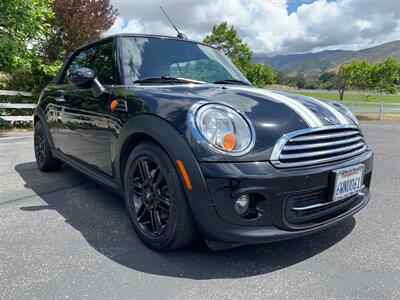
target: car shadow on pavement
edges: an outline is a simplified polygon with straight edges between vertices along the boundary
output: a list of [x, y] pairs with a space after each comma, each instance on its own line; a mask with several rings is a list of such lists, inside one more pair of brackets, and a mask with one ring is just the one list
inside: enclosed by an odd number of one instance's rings
[[32, 190], [47, 204], [21, 207], [20, 209], [34, 214], [39, 211], [50, 209], [56, 211], [63, 216], [65, 222], [81, 233], [90, 246], [106, 257], [126, 267], [142, 272], [166, 276], [195, 279], [239, 278], [269, 273], [298, 263], [322, 252], [339, 242], [351, 232], [355, 225], [355, 218], [350, 218], [337, 225], [314, 234], [295, 239], [263, 245], [246, 246], [218, 252], [213, 252], [200, 240], [185, 248], [165, 253], [153, 251], [144, 245], [136, 235], [132, 228], [122, 199], [68, 167], [64, 166], [58, 173], [41, 173], [33, 162], [16, 165], [15, 169], [25, 182], [25, 187]]

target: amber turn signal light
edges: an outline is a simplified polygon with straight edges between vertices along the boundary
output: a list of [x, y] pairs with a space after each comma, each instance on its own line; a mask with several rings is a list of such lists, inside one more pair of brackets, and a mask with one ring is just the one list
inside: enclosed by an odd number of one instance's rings
[[232, 151], [234, 149], [236, 142], [236, 140], [235, 135], [231, 132], [230, 132], [226, 134], [223, 139], [223, 148], [228, 151]]
[[192, 191], [192, 185], [188, 174], [184, 166], [182, 161], [180, 160], [176, 160], [176, 164], [177, 164], [183, 178], [186, 186], [188, 190]]
[[113, 110], [117, 108], [118, 106], [118, 101], [114, 99], [110, 102], [109, 108], [110, 107], [111, 110]]

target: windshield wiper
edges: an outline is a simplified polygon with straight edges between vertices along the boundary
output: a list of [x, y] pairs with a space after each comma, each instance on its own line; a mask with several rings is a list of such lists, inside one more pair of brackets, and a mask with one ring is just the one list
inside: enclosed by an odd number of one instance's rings
[[136, 83], [192, 83], [199, 84], [204, 83], [203, 81], [199, 81], [191, 79], [185, 78], [176, 77], [164, 76], [161, 76], [157, 77], [144, 77], [133, 81], [134, 85]]
[[233, 79], [226, 79], [224, 80], [219, 80], [212, 83], [217, 84], [236, 84], [249, 86], [252, 85], [247, 82], [239, 80]]

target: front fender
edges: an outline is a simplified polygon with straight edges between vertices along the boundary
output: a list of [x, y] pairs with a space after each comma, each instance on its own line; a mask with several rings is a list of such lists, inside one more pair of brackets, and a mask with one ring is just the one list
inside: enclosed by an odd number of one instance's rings
[[[40, 105], [35, 108], [34, 115], [34, 119], [37, 119], [40, 121], [43, 126], [47, 140], [51, 148], [54, 148], [54, 145], [51, 134], [50, 135], [50, 130], [45, 113]], [[36, 124], [36, 120], [35, 121]]]
[[185, 137], [181, 134], [167, 121], [157, 116], [148, 114], [142, 114], [134, 117], [128, 121], [120, 131], [117, 144], [115, 162], [117, 180], [121, 185], [121, 189], [123, 189], [123, 167], [121, 154], [124, 148], [134, 134], [144, 134], [149, 136], [158, 142], [161, 146], [168, 154], [176, 167], [183, 183], [182, 175], [177, 167], [176, 160], [181, 160], [189, 176], [192, 186], [192, 190], [190, 190], [183, 184], [191, 210], [200, 231], [201, 232], [210, 232], [210, 228], [205, 229], [213, 224], [213, 218], [218, 218], [210, 198], [208, 190], [198, 163]]

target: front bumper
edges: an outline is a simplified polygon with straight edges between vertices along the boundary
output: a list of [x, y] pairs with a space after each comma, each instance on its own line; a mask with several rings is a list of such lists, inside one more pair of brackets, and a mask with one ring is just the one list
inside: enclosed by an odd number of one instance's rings
[[[242, 244], [257, 244], [298, 237], [318, 231], [333, 225], [361, 210], [367, 203], [369, 199], [369, 190], [373, 165], [373, 155], [370, 149], [360, 155], [347, 160], [326, 165], [303, 168], [283, 169], [277, 169], [268, 162], [226, 163], [199, 163], [208, 195], [203, 196], [210, 201], [202, 201], [202, 209], [197, 209], [193, 211], [200, 230], [210, 247], [216, 249], [225, 248]], [[364, 187], [360, 193], [348, 199], [332, 204], [329, 199], [329, 189], [332, 179], [332, 170], [338, 169], [357, 164], [364, 164]], [[258, 217], [247, 219], [240, 218], [234, 211], [233, 199], [243, 193], [254, 195], [257, 203]], [[318, 211], [314, 211], [310, 216], [288, 215], [289, 203], [294, 199], [299, 201], [326, 202], [326, 206]]]

